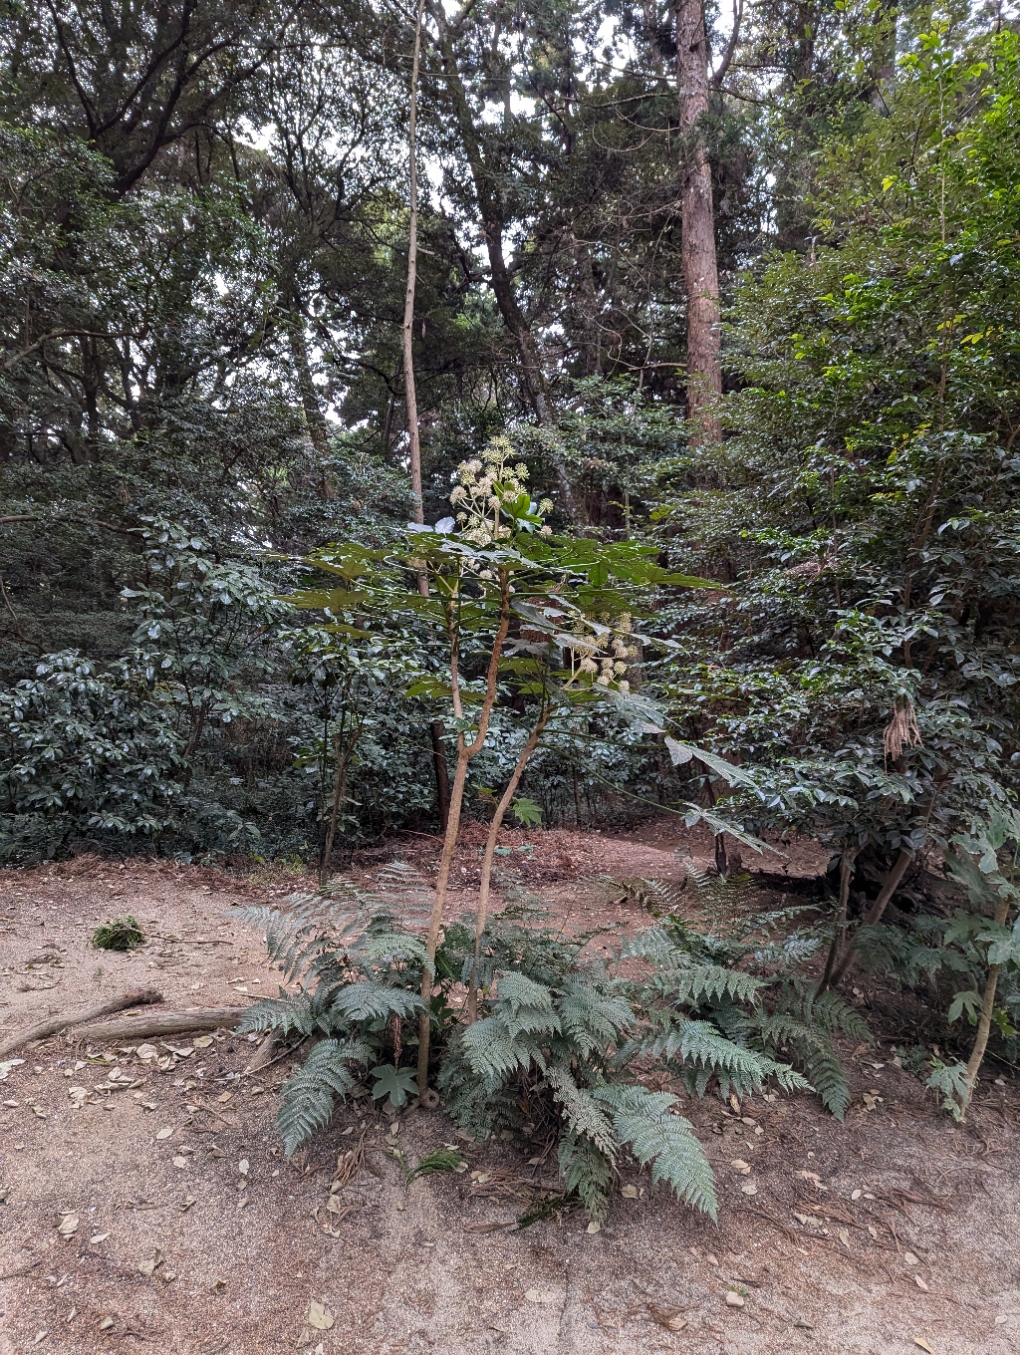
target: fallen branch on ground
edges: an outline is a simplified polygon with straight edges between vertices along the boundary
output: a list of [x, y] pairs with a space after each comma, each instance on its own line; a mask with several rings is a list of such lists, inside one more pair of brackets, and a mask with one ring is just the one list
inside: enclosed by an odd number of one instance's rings
[[93, 1007], [49, 1018], [0, 1042], [0, 1059], [8, 1053], [32, 1041], [40, 1040], [57, 1033], [70, 1026], [82, 1025], [103, 1016], [129, 1008], [163, 1002], [163, 995], [155, 990], [147, 989], [128, 992]]
[[231, 1006], [190, 1009], [132, 1016], [88, 1026], [79, 1033], [89, 1041], [130, 1040], [234, 1027], [248, 1008]]

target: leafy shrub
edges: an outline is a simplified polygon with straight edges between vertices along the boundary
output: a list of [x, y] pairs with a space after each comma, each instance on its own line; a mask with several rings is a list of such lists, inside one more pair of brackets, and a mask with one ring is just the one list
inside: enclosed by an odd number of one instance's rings
[[[474, 928], [466, 922], [449, 925], [436, 953], [429, 1011], [433, 1059], [447, 1110], [462, 1127], [480, 1139], [505, 1133], [528, 1145], [556, 1143], [563, 1185], [597, 1219], [605, 1215], [617, 1163], [628, 1153], [687, 1202], [715, 1217], [714, 1176], [676, 1094], [644, 1086], [638, 1075], [667, 1074], [679, 1080], [689, 1096], [703, 1096], [713, 1084], [722, 1094], [758, 1092], [770, 1079], [787, 1091], [811, 1089], [808, 1079], [781, 1056], [785, 1051], [810, 1074], [828, 1107], [841, 1116], [848, 1096], [829, 1035], [838, 1029], [867, 1034], [857, 1013], [830, 994], [818, 1000], [789, 973], [811, 950], [793, 939], [763, 944], [700, 936], [672, 918], [646, 930], [606, 962], [588, 953], [589, 933], [570, 938], [551, 927], [537, 900], [521, 894], [486, 927], [475, 979], [483, 997], [474, 1022], [454, 1000], [475, 969]], [[278, 1123], [290, 1154], [370, 1079], [395, 1102], [418, 1091], [412, 1066], [400, 1066], [403, 1051], [417, 1045], [422, 976], [429, 961], [421, 936], [432, 893], [404, 867], [390, 867], [373, 892], [339, 882], [319, 894], [296, 896], [288, 909], [248, 908], [244, 915], [266, 932], [269, 955], [295, 989], [257, 1003], [245, 1015], [241, 1028], [322, 1037], [284, 1087]], [[775, 927], [782, 914], [771, 914], [762, 925]]]
[[36, 673], [0, 695], [0, 861], [52, 860], [73, 838], [156, 838], [171, 823], [173, 802], [179, 794], [180, 747], [163, 708], [153, 700], [146, 682], [123, 660], [101, 665], [70, 651], [46, 656], [36, 665]]

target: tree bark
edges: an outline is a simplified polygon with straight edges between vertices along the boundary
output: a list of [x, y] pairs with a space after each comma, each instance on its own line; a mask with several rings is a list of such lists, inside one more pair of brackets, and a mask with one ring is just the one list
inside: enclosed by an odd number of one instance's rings
[[[402, 334], [402, 352], [409, 445], [409, 465], [412, 485], [414, 521], [424, 523], [423, 487], [419, 422], [413, 352], [413, 334], [417, 271], [418, 201], [417, 145], [417, 113], [422, 25], [424, 0], [418, 0], [409, 102], [409, 226], [407, 268]], [[430, 730], [439, 817], [444, 833], [448, 825], [450, 808], [450, 783], [441, 720], [430, 722]], [[418, 576], [418, 586], [422, 596], [428, 596], [428, 582], [425, 573]]]
[[79, 1025], [127, 1008], [162, 1002], [162, 994], [154, 990], [134, 990], [89, 1008], [78, 1010], [48, 1019], [7, 1038], [0, 1043], [0, 1058], [29, 1042], [40, 1040], [59, 1032], [67, 1027]]
[[[879, 893], [861, 923], [862, 927], [874, 925], [879, 921], [913, 858], [913, 853], [902, 848], [886, 878]], [[829, 983], [830, 987], [836, 988], [844, 977], [853, 958], [856, 946], [856, 933], [847, 946], [842, 958], [832, 971]]]
[[307, 431], [316, 453], [323, 458], [328, 454], [328, 428], [319, 403], [318, 395], [313, 382], [304, 329], [304, 319], [296, 298], [292, 298], [287, 327], [288, 343], [295, 371]]
[[700, 124], [709, 107], [708, 45], [702, 0], [676, 0], [677, 69], [680, 129], [684, 159], [680, 188], [682, 270], [687, 306], [687, 411], [697, 444], [717, 442], [722, 436], [717, 406], [722, 392], [719, 286], [715, 237], [711, 171]]
[[416, 522], [423, 522], [423, 496], [420, 437], [413, 355], [413, 333], [417, 267], [418, 205], [417, 138], [417, 110], [422, 21], [424, 0], [418, 0], [412, 62], [408, 131], [409, 167], [409, 223], [407, 269], [402, 332], [402, 349], [409, 448], [409, 462]]

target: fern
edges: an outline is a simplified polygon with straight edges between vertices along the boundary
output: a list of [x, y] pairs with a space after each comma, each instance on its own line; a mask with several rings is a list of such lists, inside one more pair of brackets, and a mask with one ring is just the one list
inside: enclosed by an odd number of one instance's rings
[[554, 1099], [562, 1109], [564, 1117], [573, 1135], [583, 1135], [611, 1161], [617, 1147], [610, 1124], [591, 1093], [577, 1085], [567, 1068], [552, 1066], [546, 1070], [546, 1081], [551, 1088]]
[[568, 1130], [560, 1138], [558, 1157], [559, 1171], [568, 1195], [574, 1195], [579, 1199], [592, 1219], [602, 1221], [608, 1212], [612, 1170], [608, 1157], [591, 1139]]
[[607, 1085], [596, 1089], [595, 1097], [610, 1109], [614, 1130], [620, 1143], [629, 1146], [633, 1155], [642, 1165], [651, 1164], [653, 1180], [666, 1180], [677, 1195], [715, 1220], [717, 1216], [717, 1202], [713, 1172], [689, 1121], [672, 1112], [677, 1099], [667, 1093], [653, 1092], [638, 1084], [619, 1086]]
[[323, 1040], [312, 1050], [302, 1067], [285, 1082], [281, 1092], [281, 1105], [276, 1119], [288, 1157], [318, 1128], [329, 1122], [337, 1100], [345, 1100], [360, 1083], [352, 1068], [367, 1063], [372, 1053], [365, 1041]]

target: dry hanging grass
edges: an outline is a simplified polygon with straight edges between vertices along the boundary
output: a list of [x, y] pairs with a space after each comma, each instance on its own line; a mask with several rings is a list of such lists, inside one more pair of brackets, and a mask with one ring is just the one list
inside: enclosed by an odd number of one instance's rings
[[915, 708], [911, 700], [896, 704], [892, 718], [884, 731], [883, 745], [886, 764], [890, 761], [896, 762], [902, 755], [906, 747], [924, 746], [917, 721]]

